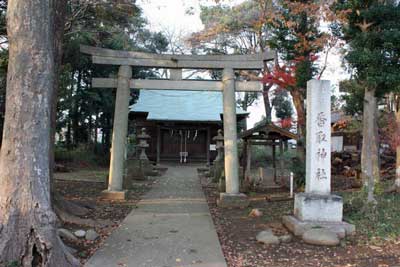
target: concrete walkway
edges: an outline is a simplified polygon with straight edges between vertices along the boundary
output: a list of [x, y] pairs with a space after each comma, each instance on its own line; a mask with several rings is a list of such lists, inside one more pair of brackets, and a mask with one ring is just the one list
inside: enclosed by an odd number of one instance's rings
[[85, 266], [90, 267], [119, 267], [123, 266], [132, 267], [185, 267], [189, 266], [198, 267], [226, 267], [225, 261], [206, 201], [197, 175], [196, 166], [168, 166], [168, 171], [161, 177], [157, 177], [158, 181], [139, 203], [137, 208], [130, 213], [119, 228], [107, 239], [103, 247], [98, 250]]

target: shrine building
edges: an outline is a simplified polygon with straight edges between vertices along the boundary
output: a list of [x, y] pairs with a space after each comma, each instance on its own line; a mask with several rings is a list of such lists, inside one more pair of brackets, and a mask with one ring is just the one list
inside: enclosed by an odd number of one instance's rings
[[[154, 90], [141, 90], [137, 103], [130, 107], [130, 120], [134, 123], [137, 133], [142, 127], [146, 128], [146, 132], [151, 136], [147, 152], [149, 159], [158, 163], [161, 161], [172, 161], [185, 163], [195, 162], [210, 163], [216, 156], [215, 142], [211, 139], [217, 135], [218, 129], [223, 129], [223, 96], [221, 91], [214, 91]], [[236, 112], [238, 122], [242, 121], [248, 116], [247, 112], [241, 109], [237, 108]]]

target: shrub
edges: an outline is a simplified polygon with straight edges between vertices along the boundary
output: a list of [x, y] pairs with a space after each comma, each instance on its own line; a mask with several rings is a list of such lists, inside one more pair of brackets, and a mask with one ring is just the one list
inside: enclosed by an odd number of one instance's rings
[[70, 163], [74, 164], [75, 163], [83, 164], [93, 166], [107, 166], [109, 163], [109, 153], [101, 153], [97, 154], [93, 151], [100, 151], [103, 149], [93, 149], [93, 146], [91, 149], [85, 145], [81, 145], [73, 149], [69, 150], [64, 147], [60, 146], [56, 146], [55, 151], [55, 161], [58, 163], [66, 164]]

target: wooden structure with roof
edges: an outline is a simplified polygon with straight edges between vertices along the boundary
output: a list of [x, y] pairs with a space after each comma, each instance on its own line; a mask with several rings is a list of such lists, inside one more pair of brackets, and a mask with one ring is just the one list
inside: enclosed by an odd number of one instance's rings
[[[135, 124], [136, 132], [145, 127], [151, 138], [149, 141], [150, 146], [147, 150], [147, 154], [150, 160], [160, 163], [160, 161], [169, 161], [185, 163], [192, 162], [203, 162], [209, 164], [213, 161], [217, 153], [212, 137], [216, 136], [218, 129], [222, 129], [223, 101], [223, 97], [222, 92], [214, 91], [195, 91], [171, 90], [159, 91], [161, 90], [141, 90], [137, 103], [130, 107], [130, 118]], [[237, 121], [239, 122], [247, 118], [248, 113], [239, 108], [236, 108]]]
[[279, 146], [279, 150], [280, 158], [279, 162], [280, 164], [280, 168], [283, 169], [284, 161], [283, 163], [284, 144], [289, 140], [298, 140], [298, 136], [295, 134], [287, 130], [277, 126], [271, 123], [263, 122], [263, 123], [252, 128], [248, 130], [244, 131], [239, 134], [239, 138], [243, 139], [244, 143], [243, 152], [244, 154], [242, 158], [246, 160], [243, 164], [244, 177], [247, 179], [250, 177], [251, 165], [251, 145], [263, 145], [272, 147], [272, 161], [274, 173], [273, 174], [275, 183], [277, 180], [276, 152], [276, 147]]

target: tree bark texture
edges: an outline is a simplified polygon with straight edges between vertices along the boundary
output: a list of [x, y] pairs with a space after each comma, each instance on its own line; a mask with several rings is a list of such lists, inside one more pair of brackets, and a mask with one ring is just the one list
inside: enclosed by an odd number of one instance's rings
[[267, 122], [271, 122], [272, 120], [272, 109], [269, 97], [269, 90], [271, 89], [272, 85], [268, 85], [264, 84], [263, 87], [263, 96], [265, 111], [265, 117]]
[[[397, 134], [395, 142], [396, 146], [396, 170], [395, 183], [394, 185], [396, 189], [396, 192], [400, 193], [400, 141], [400, 115], [400, 103], [396, 103], [395, 108], [396, 128]], [[397, 101], [399, 97], [400, 96], [397, 96]]]
[[78, 266], [77, 262], [66, 250], [57, 234], [56, 223], [56, 217], [51, 207], [50, 188], [50, 144], [52, 100], [54, 89], [55, 76], [54, 25], [54, 2], [43, 0], [32, 1], [20, 0], [8, 1], [7, 18], [8, 22], [9, 52], [9, 64], [8, 68], [5, 125], [3, 135], [3, 142], [0, 154], [0, 266], [11, 264], [18, 266]]
[[395, 94], [397, 95], [392, 94], [389, 101], [388, 102], [389, 111], [393, 111], [395, 116], [396, 123], [395, 136], [391, 137], [395, 139], [391, 141], [395, 144], [396, 153], [395, 177], [395, 181], [394, 184], [385, 192], [393, 192], [400, 193], [400, 95]]
[[363, 115], [363, 139], [362, 144], [361, 165], [361, 169], [364, 186], [366, 187], [368, 194], [367, 203], [377, 203], [374, 196], [374, 192], [375, 184], [380, 181], [379, 164], [379, 139], [378, 135], [377, 114], [377, 99], [375, 95], [375, 89], [366, 88], [365, 90], [363, 108], [364, 106]]
[[[396, 150], [396, 175], [395, 182], [396, 192], [400, 193], [400, 145], [398, 144], [397, 143]], [[400, 123], [400, 116], [396, 116], [397, 122], [399, 125]]]
[[304, 106], [304, 97], [302, 93], [299, 89], [294, 89], [290, 91], [296, 111], [297, 117], [297, 134], [299, 138], [297, 145], [297, 152], [298, 158], [302, 161], [300, 162], [305, 162], [305, 145], [306, 123], [306, 116]]

